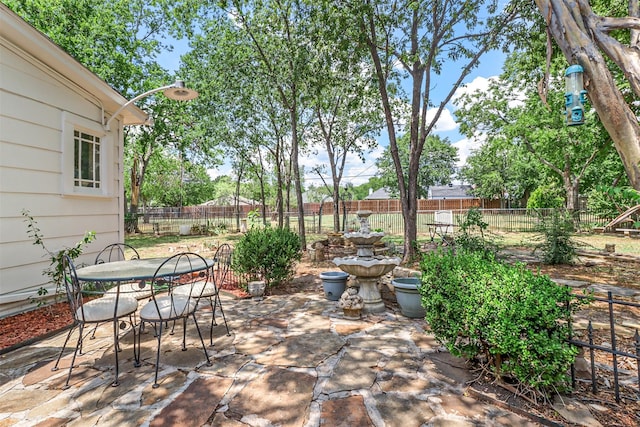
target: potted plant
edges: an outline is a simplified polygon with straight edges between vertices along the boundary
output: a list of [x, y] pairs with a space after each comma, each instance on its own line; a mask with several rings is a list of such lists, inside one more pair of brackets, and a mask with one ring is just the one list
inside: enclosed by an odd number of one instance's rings
[[247, 290], [254, 300], [262, 300], [266, 288], [266, 284], [264, 280], [253, 280], [248, 282], [247, 286]]
[[328, 300], [334, 301], [338, 300], [345, 290], [347, 281], [349, 275], [345, 272], [341, 271], [326, 271], [319, 274], [322, 283], [325, 296]]
[[419, 278], [415, 277], [407, 277], [405, 278], [394, 278], [391, 283], [392, 283], [396, 299], [401, 309], [401, 313], [405, 316], [411, 318], [425, 318], [426, 312], [421, 303], [421, 296], [418, 289], [421, 282]]

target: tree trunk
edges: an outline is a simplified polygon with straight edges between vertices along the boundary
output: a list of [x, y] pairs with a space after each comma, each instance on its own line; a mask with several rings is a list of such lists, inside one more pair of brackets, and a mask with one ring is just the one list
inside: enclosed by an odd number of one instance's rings
[[275, 156], [276, 178], [277, 182], [276, 195], [276, 204], [277, 224], [278, 228], [283, 228], [284, 224], [284, 211], [283, 188], [283, 168], [281, 156], [281, 148], [282, 142], [280, 137], [278, 135], [278, 147], [276, 147]]
[[[640, 192], [640, 124], [614, 81], [601, 50], [623, 70], [632, 90], [640, 97], [640, 54], [636, 34], [640, 22], [637, 18], [638, 12], [638, 0], [630, 0], [630, 13], [635, 14], [630, 19], [615, 21], [599, 17], [594, 14], [586, 0], [536, 0], [536, 4], [546, 20], [550, 31], [569, 63], [577, 63], [583, 67], [585, 74], [585, 87], [591, 102], [612, 139], [623, 164], [632, 187]], [[627, 47], [619, 43], [608, 35], [608, 31], [618, 28], [633, 28], [633, 24], [636, 28], [632, 32], [632, 45]]]
[[245, 162], [241, 161], [237, 176], [236, 184], [235, 195], [234, 207], [236, 215], [236, 229], [238, 232], [241, 230], [240, 223], [240, 207], [239, 203], [240, 191], [240, 184], [244, 170], [244, 163]]
[[125, 232], [130, 233], [139, 232], [137, 221], [137, 218], [140, 194], [140, 184], [138, 170], [138, 159], [134, 157], [130, 175], [131, 185], [131, 199], [129, 209], [129, 214], [125, 221]]
[[334, 232], [341, 232], [340, 221], [340, 202], [339, 183], [334, 180], [333, 187], [333, 210], [334, 228]]
[[579, 200], [579, 187], [580, 179], [572, 177], [571, 173], [567, 165], [563, 174], [563, 184], [566, 196], [566, 208], [569, 212], [573, 212], [577, 210], [579, 206], [578, 204]]
[[292, 172], [294, 176], [295, 189], [297, 202], [298, 218], [298, 232], [300, 240], [301, 249], [306, 252], [306, 236], [304, 218], [304, 205], [302, 195], [302, 187], [298, 159], [299, 154], [298, 150], [297, 111], [297, 103], [294, 98], [298, 95], [294, 89], [293, 96], [294, 100], [290, 112], [292, 136], [292, 154], [291, 158], [292, 164]]

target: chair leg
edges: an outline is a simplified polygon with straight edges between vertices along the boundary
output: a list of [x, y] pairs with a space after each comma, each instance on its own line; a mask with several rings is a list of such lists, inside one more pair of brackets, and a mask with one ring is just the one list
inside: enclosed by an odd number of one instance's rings
[[152, 387], [153, 388], [158, 388], [159, 386], [158, 382], [157, 381], [158, 377], [159, 365], [160, 353], [161, 339], [163, 327], [164, 322], [160, 321], [159, 323], [158, 321], [159, 328], [160, 329], [156, 331], [157, 333], [157, 346], [156, 363], [155, 372], [154, 383]]
[[[141, 349], [141, 336], [144, 329], [144, 321], [140, 320], [139, 330], [136, 335], [135, 328], [136, 330], [135, 324], [133, 324], [134, 334], [134, 367], [140, 367], [141, 365], [140, 357]], [[137, 346], [136, 344], [137, 341]]]
[[[186, 337], [187, 321], [187, 317], [183, 317], [183, 336], [182, 347], [182, 351], [186, 351], [187, 350], [186, 345]], [[197, 327], [197, 322], [196, 325]]]
[[78, 325], [77, 324], [73, 324], [68, 333], [61, 349], [55, 364], [53, 368], [50, 370], [55, 371], [59, 370], [58, 369], [58, 365], [61, 359], [63, 353], [66, 348], [66, 346], [73, 332]]
[[210, 296], [208, 297], [212, 311], [212, 324], [213, 326], [217, 326], [217, 322], [215, 318], [215, 305], [214, 298], [213, 298]]
[[114, 344], [115, 366], [115, 378], [112, 384], [112, 387], [115, 387], [119, 385], [118, 379], [119, 373], [119, 334], [118, 330], [119, 322], [118, 318], [113, 320], [114, 338]]
[[94, 328], [91, 336], [90, 339], [95, 339], [95, 334], [99, 325], [99, 324], [96, 323], [95, 327]]
[[215, 296], [214, 315], [215, 313], [215, 308], [219, 306], [220, 310], [226, 329], [227, 333], [227, 336], [230, 336], [230, 329], [229, 329], [225, 314], [224, 313], [222, 305], [219, 294], [219, 291]]
[[[207, 360], [207, 365], [210, 367], [211, 363], [202, 334], [196, 319], [195, 312], [192, 315], [201, 343], [204, 352]], [[186, 317], [185, 320], [186, 322]]]
[[212, 347], [214, 346], [213, 341], [213, 332], [214, 326], [218, 326], [215, 317], [215, 304], [213, 299], [209, 296], [208, 298], [210, 303], [210, 305], [212, 312], [212, 317], [210, 327], [210, 346]]
[[84, 328], [84, 324], [80, 322], [79, 327], [79, 334], [77, 344], [73, 354], [69, 369], [68, 375], [64, 387], [63, 385], [63, 389], [67, 389], [70, 387], [69, 384], [76, 357], [79, 349], [81, 349], [82, 345], [83, 336]]

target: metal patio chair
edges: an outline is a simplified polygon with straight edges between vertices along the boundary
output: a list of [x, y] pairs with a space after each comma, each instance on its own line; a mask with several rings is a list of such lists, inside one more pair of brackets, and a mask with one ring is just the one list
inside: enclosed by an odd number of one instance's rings
[[[130, 245], [125, 243], [114, 243], [108, 245], [100, 251], [96, 257], [94, 264], [98, 264], [108, 262], [130, 259], [140, 259], [140, 255], [136, 249]], [[133, 253], [127, 259], [125, 252]]]
[[[211, 270], [209, 281], [200, 281], [195, 286], [193, 294], [198, 295], [197, 300], [198, 304], [203, 299], [208, 299], [212, 310], [212, 316], [210, 328], [210, 345], [213, 346], [213, 327], [217, 325], [216, 316], [216, 311], [219, 308], [228, 336], [230, 335], [229, 327], [223, 309], [220, 297], [220, 291], [221, 287], [228, 275], [230, 268], [232, 251], [229, 244], [222, 244], [216, 251], [214, 257], [214, 265]], [[185, 294], [190, 290], [178, 287], [173, 292], [177, 294]]]
[[128, 317], [134, 334], [134, 355], [138, 354], [135, 349], [136, 335], [134, 316], [138, 306], [138, 301], [132, 296], [123, 295], [118, 292], [111, 298], [98, 298], [85, 302], [82, 286], [76, 275], [76, 270], [72, 260], [69, 256], [64, 256], [64, 278], [66, 294], [70, 305], [74, 321], [72, 327], [69, 331], [52, 370], [56, 371], [67, 344], [74, 330], [78, 328], [78, 338], [69, 369], [64, 388], [68, 388], [77, 353], [82, 354], [82, 348], [85, 330], [85, 325], [109, 322], [113, 323], [115, 365], [115, 376], [112, 386], [118, 386], [119, 364], [118, 356], [119, 350], [119, 328], [125, 328], [127, 324], [119, 319]]
[[[157, 342], [155, 373], [153, 388], [158, 388], [158, 376], [161, 348], [164, 328], [168, 329], [168, 323], [183, 320], [182, 351], [186, 351], [186, 340], [187, 320], [190, 316], [194, 322], [208, 364], [211, 363], [195, 314], [197, 301], [200, 296], [199, 291], [199, 283], [210, 281], [210, 273], [209, 268], [187, 274], [180, 274], [184, 265], [208, 265], [202, 256], [194, 253], [179, 253], [167, 259], [157, 270], [151, 282], [152, 293], [151, 300], [146, 303], [139, 312], [140, 330], [142, 332], [145, 323], [152, 324]], [[141, 332], [138, 336], [138, 352], [140, 349]], [[135, 360], [140, 361], [139, 353]], [[176, 292], [177, 289], [184, 289], [184, 291]]]
[[[132, 246], [125, 243], [115, 243], [106, 246], [96, 257], [94, 264], [98, 264], [129, 259], [129, 260], [140, 259], [138, 251]], [[133, 296], [139, 300], [146, 299], [151, 297], [151, 288], [149, 284], [143, 281], [119, 283], [121, 293]], [[117, 290], [113, 283], [109, 286], [102, 285], [105, 296], [113, 296]], [[125, 255], [129, 253], [129, 258]]]

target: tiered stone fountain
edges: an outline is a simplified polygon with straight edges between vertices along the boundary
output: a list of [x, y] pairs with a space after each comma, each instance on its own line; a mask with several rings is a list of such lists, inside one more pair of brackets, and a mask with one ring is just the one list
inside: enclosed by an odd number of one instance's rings
[[379, 278], [395, 268], [402, 260], [397, 257], [374, 255], [373, 245], [384, 236], [384, 232], [371, 232], [368, 218], [373, 212], [367, 211], [356, 211], [360, 224], [360, 230], [357, 232], [345, 233], [344, 238], [354, 244], [357, 249], [357, 255], [351, 256], [334, 258], [333, 262], [343, 271], [355, 277], [356, 284], [359, 288], [358, 294], [362, 297], [364, 304], [363, 312], [368, 313], [377, 313], [385, 311], [378, 285]]

